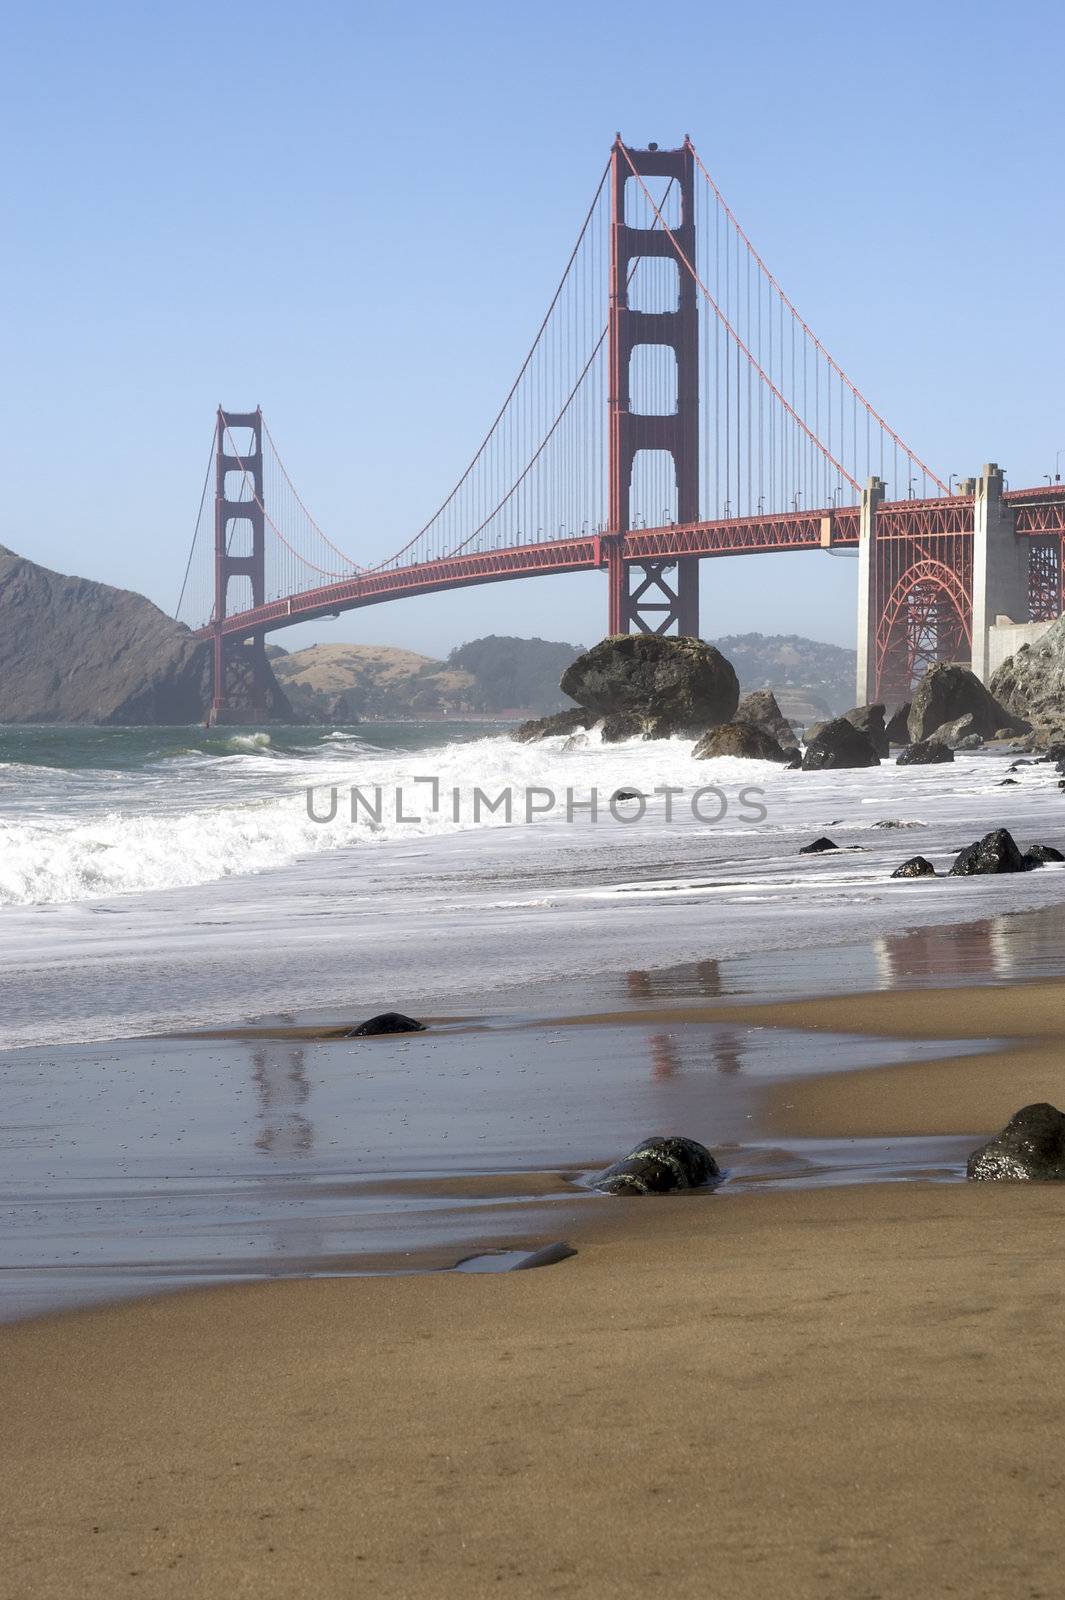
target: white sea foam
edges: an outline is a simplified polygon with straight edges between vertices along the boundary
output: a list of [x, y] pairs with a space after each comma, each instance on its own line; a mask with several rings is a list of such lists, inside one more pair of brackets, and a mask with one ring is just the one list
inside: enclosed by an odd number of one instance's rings
[[[32, 809], [0, 822], [0, 905], [66, 903], [119, 894], [200, 885], [232, 876], [264, 872], [310, 854], [397, 839], [430, 838], [471, 828], [495, 828], [534, 820], [544, 827], [564, 824], [571, 800], [576, 818], [586, 819], [593, 795], [604, 827], [630, 826], [612, 819], [607, 802], [617, 787], [648, 792], [665, 784], [688, 791], [719, 784], [730, 799], [780, 777], [771, 764], [721, 760], [693, 765], [690, 744], [676, 740], [564, 751], [560, 740], [533, 747], [495, 738], [447, 745], [415, 755], [347, 749], [310, 759], [273, 753], [267, 735], [240, 736], [241, 758], [187, 758], [170, 763], [169, 783], [160, 773], [125, 775], [109, 784], [117, 803], [104, 810], [80, 802], [69, 812], [63, 800], [75, 787], [70, 775], [38, 768], [37, 777], [55, 792], [51, 806], [38, 791]], [[718, 810], [721, 802], [708, 800], [705, 809]]]

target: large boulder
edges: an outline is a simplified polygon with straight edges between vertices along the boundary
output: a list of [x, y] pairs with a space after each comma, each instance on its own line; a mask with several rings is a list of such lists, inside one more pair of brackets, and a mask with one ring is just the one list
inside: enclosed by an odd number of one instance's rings
[[636, 718], [647, 737], [667, 737], [674, 734], [696, 738], [710, 728], [733, 719], [739, 700], [739, 684], [732, 666], [717, 649], [696, 638], [669, 638], [652, 635], [626, 635], [607, 638], [577, 658], [562, 675], [560, 689], [597, 718], [616, 715]]
[[916, 765], [946, 764], [954, 762], [954, 752], [949, 746], [936, 739], [928, 738], [911, 744], [901, 751], [896, 760], [896, 765]]
[[783, 749], [778, 741], [761, 727], [744, 721], [736, 720], [709, 730], [695, 746], [693, 756], [697, 759], [707, 759], [719, 756], [728, 756], [784, 763], [789, 760], [790, 752]]
[[1001, 1132], [970, 1155], [967, 1164], [967, 1177], [974, 1181], [1065, 1181], [1065, 1114], [1047, 1102], [1029, 1104], [1014, 1114]]
[[845, 717], [820, 725], [808, 743], [803, 757], [802, 766], [804, 771], [872, 767], [880, 764], [880, 758], [872, 741], [867, 734]]
[[749, 693], [739, 701], [733, 720], [752, 724], [772, 736], [784, 750], [797, 747], [797, 739], [791, 725], [781, 711], [773, 691], [769, 689], [760, 689]]
[[911, 742], [908, 727], [908, 719], [911, 708], [911, 703], [907, 702], [898, 707], [886, 724], [886, 734], [890, 744], [907, 745]]
[[987, 739], [994, 738], [998, 731], [1015, 724], [1020, 732], [1020, 725], [969, 669], [954, 664], [940, 663], [930, 669], [915, 690], [908, 719], [908, 729], [911, 740], [915, 742], [929, 738], [938, 729], [967, 715], [973, 718], [970, 730]]
[[993, 675], [990, 686], [992, 694], [1014, 717], [1023, 719], [1035, 729], [1043, 741], [1065, 738], [1065, 616], [1058, 619], [1037, 642], [1023, 646], [1012, 656], [1006, 659]]
[[1005, 829], [997, 829], [989, 833], [960, 852], [950, 870], [952, 876], [1013, 873], [1027, 871], [1029, 866], [1009, 831]]
[[721, 1172], [711, 1152], [699, 1142], [680, 1136], [656, 1137], [643, 1140], [623, 1159], [605, 1170], [595, 1181], [595, 1187], [603, 1192], [625, 1196], [678, 1191], [705, 1185], [721, 1178]]

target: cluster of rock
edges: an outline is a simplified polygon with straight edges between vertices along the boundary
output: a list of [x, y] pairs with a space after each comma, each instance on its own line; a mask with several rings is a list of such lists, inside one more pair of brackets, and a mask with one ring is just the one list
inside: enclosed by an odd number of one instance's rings
[[[1054, 847], [1046, 844], [1035, 844], [1022, 852], [1007, 828], [993, 830], [958, 853], [946, 876], [968, 876], [1024, 872], [1040, 868], [1046, 864], [1065, 862], [1065, 855]], [[892, 878], [910, 879], [940, 876], [934, 867], [925, 857], [917, 855], [904, 862], [891, 873]]]
[[809, 729], [803, 753], [771, 690], [761, 689], [741, 699], [734, 667], [715, 647], [697, 639], [639, 635], [610, 637], [576, 658], [563, 674], [560, 687], [576, 704], [562, 713], [521, 724], [515, 736], [523, 742], [555, 736], [578, 739], [595, 727], [604, 743], [678, 736], [696, 739], [695, 759], [725, 756], [762, 760], [811, 771], [877, 766], [897, 747], [899, 765], [950, 764], [956, 753], [979, 749], [987, 741], [1026, 737], [1033, 748], [1065, 741], [1065, 625], [1057, 623], [1037, 646], [1026, 647], [999, 670], [989, 691], [969, 669], [949, 662], [933, 666], [916, 688], [911, 701], [889, 712], [884, 703], [864, 704]]

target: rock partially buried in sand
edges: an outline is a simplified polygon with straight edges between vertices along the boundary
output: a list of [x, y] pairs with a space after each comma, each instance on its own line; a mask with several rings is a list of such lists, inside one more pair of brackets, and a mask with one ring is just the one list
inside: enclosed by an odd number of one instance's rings
[[954, 876], [1013, 873], [1027, 870], [1024, 859], [1011, 834], [1005, 829], [996, 829], [962, 850], [957, 856], [949, 874]]
[[821, 836], [811, 843], [800, 848], [798, 854], [820, 854], [839, 850], [839, 846], [827, 836]]
[[915, 855], [904, 862], [891, 873], [892, 879], [910, 879], [934, 877], [938, 876], [934, 867], [927, 859], [920, 855]]
[[426, 1031], [423, 1023], [397, 1012], [385, 1012], [369, 1018], [347, 1033], [345, 1037], [350, 1038], [409, 1033], [420, 1031]]
[[1047, 1102], [1029, 1104], [1015, 1113], [1001, 1133], [971, 1154], [967, 1163], [967, 1177], [974, 1181], [1065, 1181], [1065, 1114]]
[[643, 1141], [625, 1158], [606, 1169], [595, 1182], [594, 1187], [602, 1192], [620, 1196], [674, 1192], [702, 1186], [721, 1178], [720, 1170], [710, 1151], [699, 1142], [680, 1136], [656, 1137]]

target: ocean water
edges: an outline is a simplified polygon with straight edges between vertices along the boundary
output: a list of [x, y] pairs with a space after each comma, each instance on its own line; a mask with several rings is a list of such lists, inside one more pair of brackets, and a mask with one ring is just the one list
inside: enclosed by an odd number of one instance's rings
[[[1050, 766], [1025, 766], [1003, 787], [1009, 757], [976, 752], [944, 767], [808, 774], [730, 758], [695, 763], [690, 740], [640, 741], [605, 748], [593, 738], [519, 745], [504, 728], [433, 723], [322, 729], [0, 729], [0, 1045], [51, 1044], [239, 1022], [265, 1014], [445, 1007], [507, 995], [515, 1005], [536, 986], [577, 985], [600, 974], [768, 950], [853, 942], [912, 926], [959, 922], [1050, 904], [1065, 893], [1065, 867], [1007, 879], [892, 882], [890, 869], [917, 850], [945, 868], [957, 849], [993, 826], [1009, 825], [1020, 841], [1065, 844], [1065, 802]], [[822, 857], [800, 857], [799, 846], [826, 831], [847, 851]], [[645, 798], [609, 803], [619, 789]]]

